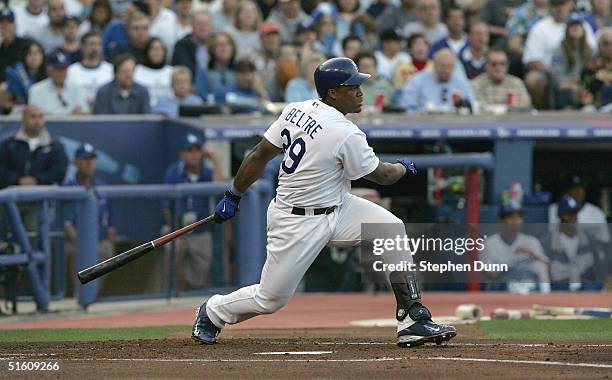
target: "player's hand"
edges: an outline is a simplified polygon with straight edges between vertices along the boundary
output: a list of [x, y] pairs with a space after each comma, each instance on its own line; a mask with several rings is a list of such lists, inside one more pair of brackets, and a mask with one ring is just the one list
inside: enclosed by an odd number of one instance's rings
[[241, 197], [232, 193], [230, 190], [227, 190], [224, 196], [221, 200], [217, 205], [215, 209], [215, 213], [214, 220], [218, 223], [222, 223], [230, 219], [235, 216], [236, 212], [239, 211], [239, 204]]
[[417, 170], [415, 164], [408, 158], [403, 158], [396, 161], [398, 162], [404, 166], [406, 170], [406, 174], [416, 175], [417, 174]]

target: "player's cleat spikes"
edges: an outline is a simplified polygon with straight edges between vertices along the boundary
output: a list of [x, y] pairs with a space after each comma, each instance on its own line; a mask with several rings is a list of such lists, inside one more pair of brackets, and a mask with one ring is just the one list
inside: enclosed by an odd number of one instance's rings
[[192, 339], [202, 344], [216, 344], [216, 338], [220, 331], [209, 318], [206, 312], [206, 303], [205, 303], [196, 309], [196, 319], [192, 331]]
[[417, 321], [409, 327], [398, 332], [397, 341], [397, 345], [400, 347], [415, 347], [429, 342], [439, 344], [448, 341], [456, 336], [457, 332], [456, 328], [450, 325], [438, 324], [430, 320]]

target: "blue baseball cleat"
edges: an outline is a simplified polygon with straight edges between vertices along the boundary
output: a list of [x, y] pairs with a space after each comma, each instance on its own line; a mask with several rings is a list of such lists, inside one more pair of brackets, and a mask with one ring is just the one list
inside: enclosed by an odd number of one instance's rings
[[214, 324], [206, 314], [206, 303], [205, 303], [196, 309], [196, 319], [193, 327], [191, 336], [193, 340], [202, 344], [215, 344], [217, 335], [220, 333], [220, 329], [214, 325]]
[[397, 345], [400, 347], [413, 347], [429, 343], [441, 344], [451, 339], [456, 336], [457, 332], [456, 328], [450, 325], [438, 324], [429, 319], [418, 321], [409, 327], [398, 332], [397, 341]]

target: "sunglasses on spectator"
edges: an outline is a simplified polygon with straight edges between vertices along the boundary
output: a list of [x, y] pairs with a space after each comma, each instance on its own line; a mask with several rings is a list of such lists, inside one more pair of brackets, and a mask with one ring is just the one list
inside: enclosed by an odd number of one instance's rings
[[508, 63], [507, 61], [492, 61], [488, 63], [493, 67], [501, 66], [505, 66], [509, 64]]

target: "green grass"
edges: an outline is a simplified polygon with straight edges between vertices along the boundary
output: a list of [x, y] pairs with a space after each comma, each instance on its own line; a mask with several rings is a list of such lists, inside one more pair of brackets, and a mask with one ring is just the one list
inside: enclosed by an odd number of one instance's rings
[[192, 326], [171, 326], [149, 327], [125, 328], [95, 328], [53, 329], [8, 330], [0, 330], [0, 343], [19, 342], [45, 342], [68, 341], [95, 341], [118, 340], [157, 339], [162, 339], [177, 333], [189, 333]]
[[612, 341], [612, 319], [591, 319], [587, 320], [503, 320], [479, 321], [477, 325], [480, 331], [484, 333], [485, 337], [495, 339], [516, 339], [551, 340], [582, 340], [589, 341], [593, 340], [604, 341]]

